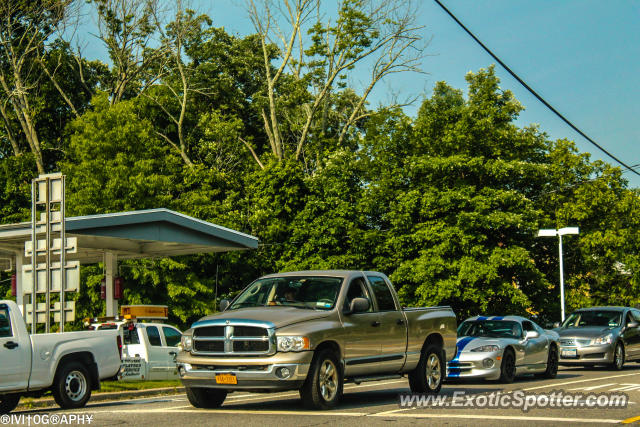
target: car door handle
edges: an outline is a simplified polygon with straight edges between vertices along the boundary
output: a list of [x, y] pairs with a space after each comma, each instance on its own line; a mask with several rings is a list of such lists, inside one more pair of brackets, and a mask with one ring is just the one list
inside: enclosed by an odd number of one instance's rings
[[372, 328], [373, 327], [376, 327], [380, 326], [381, 323], [379, 321], [375, 321], [371, 323]]
[[404, 324], [404, 320], [402, 319], [397, 319], [396, 323], [399, 325], [400, 325]]
[[9, 349], [13, 349], [17, 347], [18, 347], [18, 343], [10, 341], [4, 344], [4, 348], [5, 347]]

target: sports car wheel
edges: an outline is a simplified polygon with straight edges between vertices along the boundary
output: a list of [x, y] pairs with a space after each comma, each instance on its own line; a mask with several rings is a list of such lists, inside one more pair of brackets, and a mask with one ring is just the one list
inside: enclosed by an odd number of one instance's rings
[[557, 375], [559, 361], [558, 358], [558, 351], [556, 346], [552, 345], [549, 349], [548, 358], [546, 366], [546, 370], [542, 373], [536, 374], [537, 377], [552, 379], [556, 377]]
[[515, 378], [516, 369], [515, 362], [515, 355], [511, 349], [507, 349], [504, 353], [501, 365], [501, 373], [499, 381], [503, 383], [512, 383]]
[[625, 359], [625, 352], [624, 345], [620, 342], [618, 342], [615, 347], [614, 354], [613, 362], [610, 366], [611, 369], [616, 370], [622, 370], [624, 365]]

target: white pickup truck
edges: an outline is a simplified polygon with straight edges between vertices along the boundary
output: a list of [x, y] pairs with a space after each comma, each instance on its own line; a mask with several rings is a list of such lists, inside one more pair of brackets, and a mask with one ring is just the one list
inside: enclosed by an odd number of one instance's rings
[[117, 330], [91, 331], [30, 335], [17, 304], [12, 301], [0, 300], [0, 414], [8, 413], [16, 407], [21, 396], [38, 396], [50, 389], [56, 402], [61, 408], [79, 408], [84, 406], [89, 399], [92, 391], [100, 388], [100, 380], [117, 376], [121, 363], [120, 354], [122, 343]]

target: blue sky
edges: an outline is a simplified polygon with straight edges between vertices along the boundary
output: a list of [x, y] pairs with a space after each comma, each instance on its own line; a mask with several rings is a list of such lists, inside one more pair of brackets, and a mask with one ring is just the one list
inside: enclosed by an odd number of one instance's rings
[[[445, 5], [481, 40], [535, 90], [584, 132], [626, 163], [632, 165], [640, 163], [640, 42], [640, 1], [624, 0], [615, 1], [575, 0], [442, 0]], [[381, 84], [371, 98], [373, 105], [386, 100], [393, 89], [405, 95], [424, 93], [427, 97], [435, 82], [443, 80], [453, 87], [466, 89], [465, 74], [491, 65], [495, 61], [478, 45], [432, 0], [424, 0], [419, 3], [420, 8], [417, 23], [426, 27], [422, 30], [423, 37], [431, 40], [422, 68], [428, 75], [398, 76]], [[609, 159], [566, 125], [531, 95], [497, 65], [495, 70], [502, 81], [502, 88], [511, 90], [526, 109], [519, 119], [520, 126], [535, 123], [553, 139], [566, 138], [574, 140], [581, 151], [592, 153], [593, 158]], [[253, 31], [244, 9], [244, 2], [237, 0], [194, 0], [194, 6], [212, 17], [215, 26], [225, 28], [227, 32], [242, 36]], [[104, 52], [95, 39], [88, 37], [87, 57], [105, 59]], [[627, 172], [625, 176], [633, 187], [640, 187], [640, 176]], [[404, 110], [410, 115], [415, 115], [420, 102]]]

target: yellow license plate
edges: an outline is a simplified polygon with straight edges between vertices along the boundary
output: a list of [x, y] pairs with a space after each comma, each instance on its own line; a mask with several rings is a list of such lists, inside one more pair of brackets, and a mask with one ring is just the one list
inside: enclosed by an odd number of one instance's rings
[[237, 383], [237, 378], [235, 374], [216, 374], [215, 378], [217, 384], [231, 384], [236, 385]]

